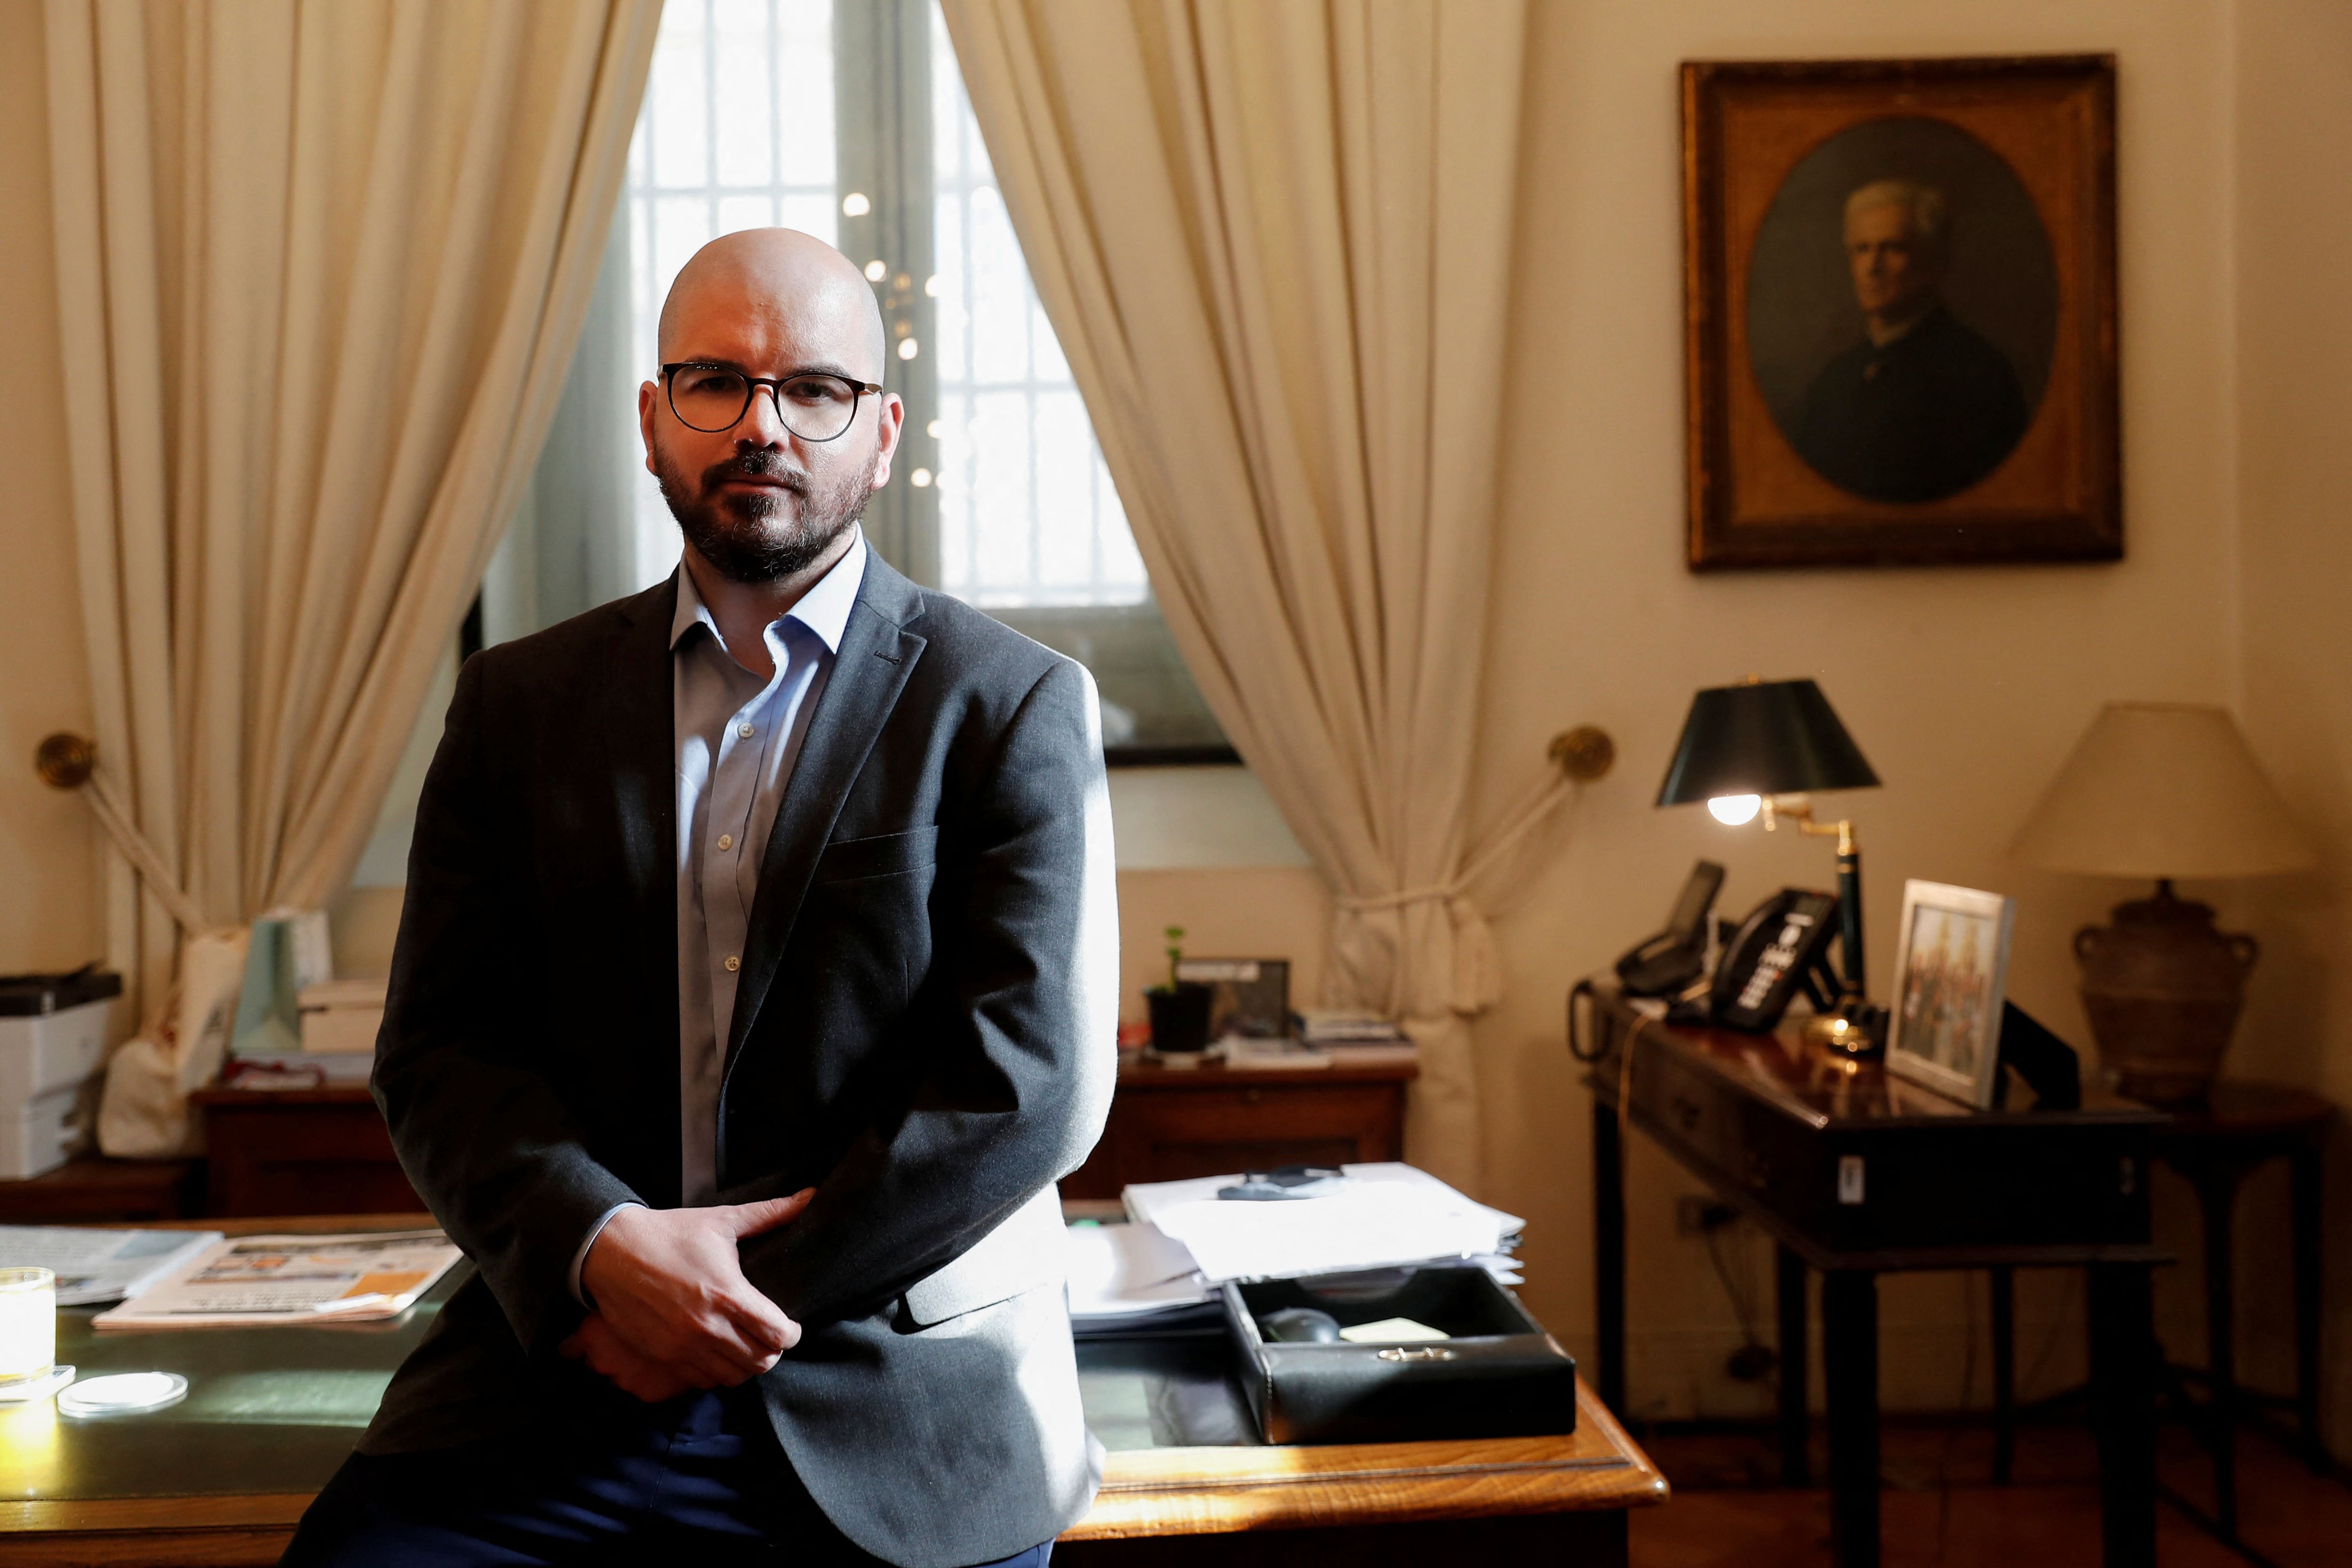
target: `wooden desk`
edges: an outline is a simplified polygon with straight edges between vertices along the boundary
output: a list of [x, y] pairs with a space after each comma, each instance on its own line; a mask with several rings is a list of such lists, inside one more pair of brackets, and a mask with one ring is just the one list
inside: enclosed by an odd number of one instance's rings
[[[1109, 1451], [1097, 1506], [1056, 1547], [1056, 1563], [1150, 1568], [1164, 1563], [1346, 1564], [1348, 1568], [1487, 1561], [1622, 1567], [1626, 1562], [1626, 1510], [1664, 1501], [1667, 1484], [1589, 1390], [1579, 1389], [1579, 1431], [1571, 1436], [1292, 1448], [1259, 1446], [1219, 1339], [1084, 1344], [1080, 1362], [1088, 1420]], [[453, 1276], [392, 1331], [327, 1328], [95, 1336], [84, 1310], [61, 1316], [59, 1355], [92, 1373], [144, 1368], [184, 1371], [192, 1381], [187, 1401], [149, 1417], [93, 1424], [59, 1420], [47, 1405], [0, 1413], [0, 1468], [36, 1497], [0, 1502], [0, 1566], [100, 1563], [131, 1568], [274, 1563], [310, 1500], [351, 1448], [388, 1378], [459, 1280]], [[408, 1227], [422, 1215], [234, 1220], [214, 1226], [233, 1233]]]
[[380, 1111], [364, 1085], [268, 1090], [217, 1087], [200, 1089], [189, 1098], [205, 1117], [209, 1175], [208, 1212], [215, 1217], [333, 1214], [414, 1213], [425, 1206], [404, 1176]]
[[1060, 1184], [1065, 1198], [1117, 1199], [1128, 1184], [1186, 1179], [1298, 1163], [1331, 1165], [1403, 1159], [1404, 1092], [1419, 1069], [1412, 1065], [1301, 1069], [1232, 1069], [1216, 1061], [1190, 1068], [1170, 1068], [1146, 1059], [1122, 1063], [1105, 1133], [1085, 1165]]
[[1834, 1556], [1841, 1568], [1872, 1568], [1879, 1561], [1876, 1275], [1897, 1270], [2082, 1266], [2088, 1276], [2094, 1420], [2099, 1442], [2105, 1563], [2112, 1568], [2154, 1563], [2154, 1497], [2152, 1268], [2170, 1258], [2149, 1244], [2148, 1159], [2163, 1115], [2132, 1102], [2087, 1095], [2079, 1111], [1978, 1111], [1889, 1076], [1877, 1062], [1856, 1063], [1802, 1046], [1792, 1027], [1767, 1037], [1711, 1028], [1668, 1028], [1603, 990], [1591, 1002], [1596, 1049], [1592, 1070], [1596, 1264], [1601, 1392], [1613, 1408], [1625, 1409], [1622, 1124], [1636, 1125], [1778, 1243], [1782, 1465], [1788, 1485], [1806, 1484], [1808, 1268], [1822, 1272]]

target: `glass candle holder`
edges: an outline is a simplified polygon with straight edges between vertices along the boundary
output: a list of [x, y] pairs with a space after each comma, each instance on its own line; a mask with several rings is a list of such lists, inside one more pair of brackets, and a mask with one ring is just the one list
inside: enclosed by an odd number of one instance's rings
[[49, 1268], [36, 1267], [0, 1268], [0, 1389], [48, 1377], [54, 1365], [56, 1339], [56, 1301], [55, 1275]]

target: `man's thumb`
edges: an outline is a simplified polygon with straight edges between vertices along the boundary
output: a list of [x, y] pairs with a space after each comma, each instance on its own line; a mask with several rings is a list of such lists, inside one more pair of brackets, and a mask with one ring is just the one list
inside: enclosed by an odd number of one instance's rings
[[813, 1199], [814, 1188], [808, 1188], [786, 1196], [731, 1205], [730, 1215], [739, 1239], [765, 1232], [786, 1223], [796, 1217]]

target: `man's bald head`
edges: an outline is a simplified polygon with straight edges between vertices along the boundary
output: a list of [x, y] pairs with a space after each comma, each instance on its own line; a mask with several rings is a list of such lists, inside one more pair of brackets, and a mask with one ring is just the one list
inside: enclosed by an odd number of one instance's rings
[[871, 288], [855, 264], [832, 246], [797, 230], [763, 227], [724, 235], [704, 246], [682, 268], [665, 300], [658, 324], [658, 353], [663, 363], [705, 354], [736, 361], [744, 356], [732, 351], [747, 335], [778, 349], [788, 345], [805, 364], [835, 360], [858, 380], [882, 382], [887, 347], [884, 321]]

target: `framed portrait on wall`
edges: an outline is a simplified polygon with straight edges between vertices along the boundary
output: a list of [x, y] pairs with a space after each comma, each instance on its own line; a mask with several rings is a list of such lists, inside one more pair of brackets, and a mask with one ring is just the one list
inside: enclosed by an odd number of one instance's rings
[[1685, 154], [1688, 548], [1694, 570], [1865, 564], [2108, 560], [2123, 554], [2117, 379], [2113, 56], [1892, 61], [1686, 62], [1682, 68]]
[[1993, 893], [1914, 879], [1906, 882], [1899, 924], [1894, 1002], [1890, 1011], [1886, 1070], [1979, 1110], [1992, 1106], [2000, 1072], [1999, 1047], [2014, 910], [2013, 900]]

